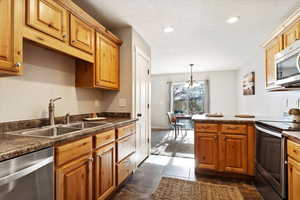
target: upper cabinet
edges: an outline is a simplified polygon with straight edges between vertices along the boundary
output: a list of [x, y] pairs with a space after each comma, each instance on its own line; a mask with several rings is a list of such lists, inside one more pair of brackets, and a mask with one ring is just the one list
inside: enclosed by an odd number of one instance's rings
[[116, 89], [120, 88], [119, 87], [119, 46], [107, 39], [103, 36], [101, 34], [97, 34], [97, 40], [96, 61], [96, 86], [107, 88]]
[[277, 54], [281, 49], [282, 42], [281, 37], [279, 37], [274, 39], [266, 46], [265, 51], [265, 62], [266, 80], [266, 88], [271, 88], [275, 86], [276, 77], [275, 62], [275, 54]]
[[72, 46], [78, 48], [91, 54], [94, 54], [94, 43], [95, 33], [94, 29], [90, 27], [83, 22], [77, 18], [75, 16], [71, 15], [70, 22], [70, 41]]
[[[14, 20], [13, 1], [7, 0], [0, 0], [0, 26], [2, 29], [2, 31], [0, 31], [0, 77], [4, 74], [19, 74], [21, 65], [20, 61], [14, 54], [14, 30], [13, 32], [14, 26]], [[19, 54], [21, 53], [20, 51]]]
[[[76, 63], [84, 63], [77, 67], [76, 74], [76, 87], [100, 88], [112, 90], [119, 90], [119, 48], [122, 43], [119, 39], [93, 18], [86, 13], [71, 0], [0, 0], [0, 25], [4, 31], [0, 31], [0, 76], [13, 75], [20, 75], [22, 72], [23, 62], [23, 39], [27, 39], [46, 47], [72, 56], [78, 59]], [[81, 65], [87, 66], [85, 68], [80, 68]]]
[[96, 33], [96, 41], [95, 62], [96, 63], [92, 64], [79, 60], [76, 63], [76, 87], [89, 88], [100, 88], [110, 90], [119, 90], [119, 56], [120, 44], [116, 43], [99, 33]]
[[286, 48], [297, 40], [299, 40], [300, 38], [300, 21], [297, 22], [286, 30], [283, 34], [284, 42], [284, 48]]
[[56, 3], [52, 0], [27, 0], [27, 10], [28, 8], [27, 17], [27, 24], [32, 27], [40, 31], [58, 39], [63, 41], [67, 41], [68, 37], [68, 11]]
[[299, 9], [294, 13], [284, 22], [276, 29], [272, 36], [268, 41], [263, 44], [263, 46], [265, 49], [265, 67], [266, 77], [265, 81], [266, 89], [270, 91], [281, 91], [285, 89], [280, 87], [276, 84], [276, 74], [275, 55], [281, 51], [287, 48], [291, 45], [296, 41], [300, 39], [300, 9]]

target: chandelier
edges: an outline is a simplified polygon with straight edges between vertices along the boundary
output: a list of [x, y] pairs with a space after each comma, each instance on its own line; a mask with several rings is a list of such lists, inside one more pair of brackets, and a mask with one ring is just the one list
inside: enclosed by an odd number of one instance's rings
[[194, 64], [190, 64], [189, 67], [190, 65], [190, 79], [186, 82], [185, 86], [191, 88], [195, 86], [195, 82], [196, 82], [193, 77], [193, 68]]

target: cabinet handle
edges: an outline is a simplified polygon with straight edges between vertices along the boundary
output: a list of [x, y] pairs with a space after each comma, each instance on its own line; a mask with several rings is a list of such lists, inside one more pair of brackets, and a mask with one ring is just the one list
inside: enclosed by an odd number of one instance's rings
[[77, 41], [73, 40], [70, 42], [74, 43]]
[[18, 67], [17, 68], [21, 67], [21, 63], [20, 62], [16, 62], [18, 63], [14, 64], [14, 67]]

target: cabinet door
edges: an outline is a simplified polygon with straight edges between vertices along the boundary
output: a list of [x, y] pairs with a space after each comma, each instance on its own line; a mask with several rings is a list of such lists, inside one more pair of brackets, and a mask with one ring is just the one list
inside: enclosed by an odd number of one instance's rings
[[207, 133], [196, 133], [195, 150], [195, 154], [196, 158], [197, 168], [215, 170], [219, 169], [218, 168], [218, 138], [217, 134]]
[[227, 134], [225, 135], [221, 135], [219, 136], [220, 140], [220, 170], [228, 172], [237, 173], [247, 174], [247, 170], [248, 156], [247, 151], [248, 147], [247, 142], [247, 136], [245, 135], [231, 135]]
[[119, 46], [104, 37], [100, 34], [97, 34], [96, 66], [96, 86], [103, 87], [101, 88], [115, 89], [119, 89]]
[[265, 61], [266, 79], [266, 86], [267, 88], [271, 88], [275, 86], [276, 77], [275, 56], [281, 49], [282, 38], [280, 37], [279, 37], [275, 39], [268, 44], [265, 50]]
[[0, 0], [0, 26], [2, 30], [1, 32], [0, 30], [0, 70], [11, 71], [19, 72], [17, 66], [14, 66], [13, 61], [14, 63], [13, 56], [13, 4], [12, 6], [13, 1], [9, 0]]
[[92, 155], [88, 155], [64, 165], [56, 169], [56, 200], [92, 200]]
[[75, 16], [71, 15], [70, 24], [70, 37], [71, 45], [73, 46], [89, 53], [92, 54], [94, 53], [94, 42], [95, 34], [94, 29], [93, 29], [83, 22], [77, 18]]
[[297, 23], [288, 29], [283, 33], [284, 43], [284, 48], [286, 48], [297, 40], [299, 40], [300, 38], [300, 22], [297, 22]]
[[27, 24], [32, 27], [44, 33], [52, 36], [63, 41], [67, 41], [68, 37], [68, 12], [62, 7], [56, 3], [52, 0], [27, 0], [28, 3], [27, 8]]
[[298, 200], [300, 196], [300, 189], [299, 191], [300, 185], [300, 163], [296, 161], [291, 158], [288, 158], [288, 199], [291, 200]]
[[107, 198], [114, 190], [116, 186], [115, 165], [115, 145], [114, 143], [107, 146], [103, 147], [96, 151], [95, 156], [96, 157], [95, 161], [95, 191], [96, 199], [98, 200], [102, 200]]

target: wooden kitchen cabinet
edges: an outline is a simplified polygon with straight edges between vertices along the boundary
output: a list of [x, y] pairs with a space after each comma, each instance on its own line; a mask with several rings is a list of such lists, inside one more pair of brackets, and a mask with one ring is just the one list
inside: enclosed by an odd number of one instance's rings
[[68, 27], [69, 16], [67, 10], [62, 7], [53, 0], [27, 0], [27, 24], [32, 27], [44, 33], [56, 38], [65, 42], [68, 41], [69, 30]]
[[56, 200], [83, 200], [92, 200], [92, 164], [93, 162], [91, 154], [82, 157], [60, 167], [56, 169]]
[[300, 196], [300, 189], [299, 191], [300, 185], [300, 162], [298, 162], [295, 160], [291, 158], [288, 158], [288, 199], [291, 200], [298, 200]]
[[[14, 54], [14, 50], [18, 51], [13, 47], [19, 42], [15, 41], [14, 40], [14, 34], [15, 34], [13, 30], [14, 28], [14, 1], [10, 0], [0, 0], [0, 26], [2, 30], [1, 32], [0, 30], [0, 76], [4, 75], [5, 74], [12, 74], [10, 75], [16, 74], [16, 75], [20, 72], [21, 66], [21, 60], [17, 58]], [[18, 53], [21, 54], [21, 52]]]
[[218, 170], [218, 138], [217, 134], [205, 133], [196, 133], [195, 137], [196, 137], [195, 145], [196, 147], [195, 152], [196, 162], [198, 166], [197, 167], [202, 169], [217, 170]]
[[116, 144], [112, 143], [97, 150], [96, 149], [95, 156], [95, 192], [96, 200], [101, 200], [105, 199], [114, 191], [116, 187], [115, 158], [115, 145]]
[[265, 63], [266, 81], [266, 88], [268, 89], [273, 89], [271, 88], [275, 87], [276, 78], [275, 55], [281, 50], [282, 44], [282, 37], [278, 36], [280, 37], [276, 38], [273, 40], [266, 46], [265, 51]]
[[208, 122], [199, 122], [195, 121], [195, 149], [196, 171], [200, 173], [204, 170], [209, 170], [213, 172], [217, 172], [235, 174], [241, 174], [245, 175], [254, 176], [255, 172], [254, 170], [255, 140], [255, 133], [253, 124], [244, 124], [232, 123], [234, 124], [222, 123], [222, 122], [213, 124]]
[[96, 62], [96, 67], [95, 71], [96, 75], [96, 86], [112, 89], [119, 89], [119, 46], [106, 38], [102, 35], [98, 33], [97, 34]]
[[95, 38], [95, 32], [93, 28], [89, 27], [89, 26], [79, 19], [72, 15], [71, 14], [70, 21], [70, 42], [72, 46], [84, 51], [85, 51], [91, 54], [94, 54]]
[[223, 171], [227, 172], [236, 173], [246, 174], [247, 172], [248, 159], [247, 152], [248, 147], [247, 142], [247, 136], [245, 135], [236, 135], [227, 134], [223, 135], [220, 135], [220, 153], [219, 151], [220, 159], [220, 170]]
[[109, 90], [119, 90], [119, 51], [120, 45], [110, 40], [99, 33], [96, 33], [96, 52], [95, 54], [96, 60], [94, 64], [92, 64], [78, 60], [76, 62], [76, 87], [85, 88], [99, 88]]
[[297, 21], [297, 22], [286, 30], [283, 34], [283, 42], [284, 48], [286, 48], [297, 40], [299, 40], [300, 38], [300, 21]]
[[299, 199], [300, 195], [300, 189], [299, 191], [300, 185], [300, 144], [296, 142], [289, 140], [287, 140], [287, 144], [288, 164], [288, 199], [290, 200], [294, 200]]

